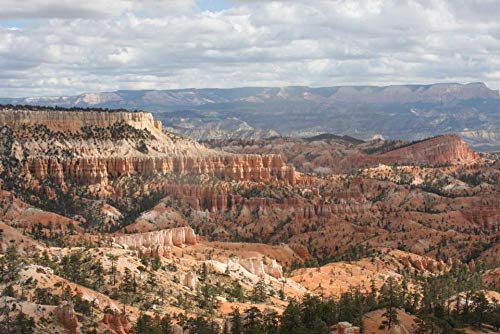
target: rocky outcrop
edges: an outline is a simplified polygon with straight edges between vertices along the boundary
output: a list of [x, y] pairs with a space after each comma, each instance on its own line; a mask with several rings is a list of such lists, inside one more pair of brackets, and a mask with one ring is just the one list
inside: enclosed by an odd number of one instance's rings
[[447, 265], [443, 262], [428, 257], [414, 256], [401, 256], [401, 261], [407, 269], [413, 269], [419, 272], [424, 273], [424, 272], [437, 273], [441, 272], [447, 269]]
[[460, 137], [456, 135], [442, 135], [415, 143], [405, 147], [393, 150], [389, 152], [380, 155], [378, 158], [384, 161], [383, 163], [396, 163], [400, 164], [409, 163], [437, 165], [444, 164], [470, 162], [475, 161], [479, 157], [466, 143], [462, 141]]
[[112, 180], [131, 175], [149, 176], [168, 173], [183, 174], [191, 173], [208, 175], [225, 180], [262, 182], [276, 182], [282, 184], [294, 184], [296, 179], [294, 168], [286, 165], [280, 155], [238, 155], [212, 150], [190, 140], [179, 137], [162, 129], [161, 122], [154, 119], [152, 114], [143, 112], [51, 110], [22, 110], [0, 109], [0, 126], [4, 126], [9, 135], [1, 150], [6, 159], [17, 160], [15, 170], [8, 170], [24, 177], [28, 182], [32, 180], [43, 182], [48, 179], [59, 185], [73, 183], [89, 185], [99, 184], [106, 185]]
[[167, 157], [128, 157], [92, 158], [72, 158], [64, 159], [60, 157], [34, 157], [25, 161], [23, 168], [23, 175], [29, 179], [45, 180], [49, 178], [60, 185], [67, 181], [83, 184], [108, 184], [109, 180], [136, 174], [147, 176], [170, 173], [183, 174], [190, 173], [205, 174], [225, 180], [264, 182], [273, 182], [293, 185], [295, 181], [295, 172], [294, 168], [285, 164], [279, 155], [269, 155], [265, 156], [255, 155], [218, 155], [199, 157], [176, 156], [172, 155]]
[[[243, 259], [237, 259], [236, 262], [238, 263], [249, 272], [257, 276], [262, 277], [266, 275], [266, 274], [278, 279], [283, 278], [283, 271], [282, 267], [281, 267], [274, 258], [270, 264], [264, 264], [263, 260], [259, 258], [245, 258]], [[229, 262], [228, 264], [229, 268], [231, 269]]]
[[262, 260], [255, 258], [249, 258], [247, 259], [240, 259], [239, 258], [238, 263], [251, 273], [257, 276], [264, 276], [266, 272]]
[[129, 333], [130, 329], [130, 325], [126, 315], [117, 315], [109, 313], [105, 313], [102, 322], [104, 324], [111, 329], [114, 333], [119, 334], [125, 334]]
[[360, 332], [360, 328], [356, 326], [353, 326], [351, 323], [347, 322], [339, 322], [335, 327], [333, 332], [331, 333], [340, 334], [359, 334]]
[[197, 242], [197, 238], [193, 229], [189, 227], [181, 227], [170, 229], [144, 233], [140, 233], [117, 236], [113, 238], [113, 243], [127, 249], [131, 249], [136, 251], [140, 251], [146, 254], [155, 255], [166, 257], [170, 257], [171, 251], [171, 247], [183, 247], [186, 245], [195, 245]]
[[212, 147], [236, 154], [280, 154], [286, 163], [292, 165], [300, 172], [312, 173], [320, 175], [352, 172], [360, 168], [375, 167], [380, 164], [390, 165], [394, 164], [403, 165], [415, 164], [428, 165], [437, 165], [461, 163], [467, 163], [479, 160], [479, 156], [470, 149], [468, 145], [455, 135], [444, 135], [412, 143], [381, 141], [362, 142], [353, 138], [330, 135], [324, 135], [311, 138], [273, 138], [255, 141], [251, 140], [247, 141], [213, 141], [208, 143]]
[[265, 270], [268, 275], [269, 273], [269, 275], [279, 279], [283, 277], [283, 271], [282, 266], [278, 264], [276, 260], [273, 259], [271, 263], [271, 264], [265, 266]]
[[197, 289], [199, 281], [197, 276], [195, 272], [190, 271], [186, 273], [179, 273], [178, 279], [181, 284], [194, 291]]
[[65, 302], [54, 309], [54, 313], [56, 318], [58, 322], [62, 326], [70, 333], [77, 333], [78, 324], [78, 320], [72, 305], [69, 303]]
[[146, 129], [150, 131], [161, 131], [162, 125], [160, 121], [154, 119], [152, 113], [138, 112], [126, 112], [78, 111], [56, 110], [22, 110], [0, 109], [0, 123], [8, 126], [14, 128], [24, 125], [43, 125], [53, 131], [65, 131], [76, 132], [81, 130], [81, 128], [86, 126], [93, 127], [93, 126], [105, 128], [117, 123], [124, 123], [139, 129]]
[[[368, 211], [372, 208], [372, 204], [359, 196], [355, 193], [343, 193], [340, 189], [336, 196], [338, 203], [327, 203], [319, 201], [311, 203], [302, 201], [296, 198], [285, 198], [281, 200], [257, 197], [247, 198], [235, 193], [228, 184], [215, 186], [167, 184], [162, 187], [163, 192], [166, 196], [170, 196], [187, 204], [194, 210], [199, 211], [207, 211], [214, 213], [238, 210], [242, 208], [249, 211], [263, 213], [266, 209], [271, 207], [283, 210], [292, 210], [295, 218], [300, 221], [320, 217], [328, 218], [335, 214], [352, 213], [362, 213]], [[352, 203], [352, 199], [359, 197], [359, 203]]]

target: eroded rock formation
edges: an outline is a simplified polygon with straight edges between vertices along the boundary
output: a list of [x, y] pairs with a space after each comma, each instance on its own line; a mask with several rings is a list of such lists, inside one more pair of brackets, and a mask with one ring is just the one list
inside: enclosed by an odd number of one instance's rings
[[435, 165], [446, 164], [456, 162], [470, 162], [476, 160], [478, 156], [458, 135], [442, 135], [415, 143], [402, 148], [396, 149], [380, 155], [379, 158], [385, 163], [410, 163]]
[[54, 313], [57, 320], [69, 333], [77, 333], [78, 324], [78, 320], [72, 305], [66, 302], [55, 308]]
[[123, 122], [139, 129], [147, 129], [150, 131], [161, 131], [162, 125], [160, 121], [154, 119], [152, 113], [140, 112], [112, 112], [90, 111], [43, 110], [18, 110], [0, 109], [0, 124], [4, 124], [12, 128], [16, 128], [23, 125], [27, 125], [38, 124], [43, 125], [53, 131], [68, 131], [75, 132], [80, 131], [82, 127], [89, 126], [95, 126], [104, 128], [113, 124]]
[[169, 173], [184, 174], [188, 173], [204, 174], [226, 180], [265, 182], [275, 182], [285, 184], [294, 184], [296, 175], [293, 167], [287, 166], [279, 155], [236, 155], [209, 149], [188, 139], [181, 138], [162, 129], [161, 122], [154, 119], [151, 113], [137, 112], [125, 112], [42, 110], [18, 110], [0, 109], [0, 126], [9, 133], [9, 140], [1, 143], [3, 154], [18, 161], [19, 168], [16, 172], [29, 181], [34, 179], [42, 182], [49, 179], [59, 185], [70, 183], [107, 185], [109, 181], [120, 177], [134, 175], [148, 176]]
[[313, 138], [304, 139], [300, 138], [276, 138], [253, 141], [218, 141], [210, 142], [211, 146], [237, 154], [280, 154], [286, 163], [295, 166], [301, 172], [323, 174], [330, 174], [352, 172], [359, 168], [374, 167], [380, 164], [391, 164], [406, 165], [412, 164], [425, 165], [436, 165], [464, 163], [468, 163], [480, 160], [479, 155], [472, 151], [469, 146], [456, 135], [443, 135], [413, 143], [393, 142], [382, 141], [364, 142], [351, 138], [324, 135]]
[[125, 334], [129, 333], [130, 329], [129, 322], [126, 316], [127, 315], [117, 315], [109, 313], [105, 313], [102, 320], [102, 323], [108, 326], [114, 333], [121, 334]]
[[195, 245], [197, 242], [197, 238], [193, 229], [189, 227], [180, 227], [171, 229], [143, 233], [139, 233], [117, 236], [112, 239], [114, 243], [128, 249], [140, 251], [146, 254], [170, 257], [171, 251], [171, 247], [183, 247], [186, 245]]
[[438, 261], [434, 259], [428, 257], [418, 256], [402, 256], [401, 261], [407, 269], [414, 269], [422, 273], [426, 272], [437, 273], [441, 272], [447, 269], [447, 267], [451, 267], [451, 265], [447, 265], [442, 261]]
[[38, 180], [52, 179], [56, 183], [61, 185], [66, 181], [71, 181], [82, 184], [108, 184], [109, 180], [136, 174], [147, 176], [172, 172], [179, 174], [193, 173], [198, 174], [205, 174], [219, 178], [238, 181], [273, 182], [293, 185], [295, 181], [295, 173], [294, 168], [286, 165], [279, 155], [269, 155], [265, 156], [255, 155], [217, 155], [201, 157], [176, 156], [172, 155], [160, 157], [143, 157], [75, 158], [62, 159], [58, 157], [39, 157], [27, 159], [24, 163], [22, 168], [24, 176], [30, 179], [34, 178]]
[[185, 286], [194, 291], [197, 289], [199, 281], [197, 276], [195, 272], [190, 271], [186, 273], [179, 273], [179, 274], [178, 278], [180, 283]]
[[259, 258], [244, 258], [242, 259], [235, 259], [229, 260], [228, 265], [229, 270], [236, 270], [235, 265], [240, 265], [252, 274], [263, 278], [266, 274], [278, 279], [283, 278], [283, 271], [282, 266], [278, 264], [274, 258], [270, 264], [264, 264], [263, 260]]

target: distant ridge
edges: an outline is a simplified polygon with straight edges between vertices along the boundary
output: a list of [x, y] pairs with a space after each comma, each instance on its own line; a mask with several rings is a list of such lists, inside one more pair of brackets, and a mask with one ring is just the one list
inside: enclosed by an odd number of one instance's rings
[[276, 136], [312, 137], [325, 133], [334, 133], [364, 140], [379, 136], [392, 140], [399, 139], [407, 141], [413, 141], [448, 133], [456, 133], [476, 150], [489, 151], [500, 150], [500, 96], [498, 91], [490, 89], [483, 83], [475, 82], [467, 84], [450, 83], [379, 86], [342, 86], [313, 88], [302, 86], [276, 87], [251, 87], [220, 89], [214, 88], [162, 90], [124, 90], [100, 93], [86, 93], [75, 96], [47, 97], [1, 98], [0, 103], [90, 108], [105, 108], [152, 111], [165, 126], [182, 135], [203, 141], [215, 139], [255, 139]]
[[341, 136], [329, 133], [325, 133], [311, 137], [309, 137], [303, 138], [308, 141], [329, 140], [344, 141], [355, 145], [359, 144], [364, 143], [364, 141], [350, 136], [345, 135]]

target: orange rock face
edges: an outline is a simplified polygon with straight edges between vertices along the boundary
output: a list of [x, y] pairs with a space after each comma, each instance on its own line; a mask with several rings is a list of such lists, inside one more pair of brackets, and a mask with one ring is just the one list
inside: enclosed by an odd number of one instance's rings
[[451, 164], [456, 164], [471, 163], [479, 160], [479, 155], [472, 150], [458, 135], [441, 135], [392, 150], [388, 152], [379, 154], [372, 154], [354, 155], [345, 159], [342, 165], [365, 166], [375, 166], [379, 164], [392, 165], [392, 164], [403, 165], [426, 165], [435, 166]]
[[218, 178], [239, 181], [270, 182], [293, 185], [295, 181], [295, 172], [294, 168], [285, 164], [279, 155], [269, 155], [265, 156], [253, 155], [222, 155], [220, 156], [194, 157], [176, 156], [150, 158], [146, 157], [102, 158], [78, 158], [62, 159], [54, 157], [34, 158], [27, 160], [23, 168], [26, 177], [41, 180], [49, 178], [60, 185], [67, 181], [71, 181], [82, 184], [99, 184], [106, 185], [110, 179], [114, 179], [135, 174], [147, 176], [158, 174], [165, 174], [170, 172], [180, 174], [192, 173], [210, 175]]
[[[400, 144], [391, 150], [391, 142], [369, 142], [322, 139], [281, 138], [250, 141], [218, 141], [209, 143], [214, 147], [238, 154], [280, 154], [286, 163], [293, 165], [301, 172], [323, 174], [352, 172], [359, 168], [374, 167], [380, 164], [391, 164], [406, 165], [410, 164], [429, 165], [438, 165], [454, 163], [468, 163], [480, 160], [479, 156], [464, 142], [457, 135], [443, 135], [413, 143]], [[384, 152], [385, 148], [390, 150]]]
[[56, 308], [54, 312], [57, 320], [69, 333], [77, 333], [78, 323], [77, 317], [71, 304], [67, 303], [60, 305]]
[[411, 163], [437, 165], [458, 162], [471, 162], [477, 160], [478, 156], [466, 143], [462, 141], [460, 137], [456, 135], [443, 135], [429, 139], [401, 148], [382, 154], [378, 157], [384, 163]]
[[129, 322], [126, 316], [124, 315], [117, 315], [106, 313], [105, 313], [103, 318], [102, 323], [108, 326], [114, 333], [119, 334], [125, 334], [129, 333], [130, 329]]
[[86, 112], [47, 110], [16, 110], [0, 109], [0, 126], [6, 126], [11, 133], [11, 142], [6, 144], [4, 155], [10, 159], [17, 160], [19, 165], [11, 172], [22, 176], [27, 181], [37, 181], [41, 183], [48, 179], [65, 188], [66, 184], [107, 185], [110, 181], [121, 177], [134, 175], [145, 176], [172, 173], [180, 175], [189, 173], [206, 175], [226, 180], [264, 182], [275, 182], [280, 184], [293, 185], [297, 179], [294, 168], [286, 165], [280, 156], [275, 154], [263, 155], [236, 155], [209, 149], [188, 139], [181, 138], [171, 133], [164, 132], [160, 122], [155, 120], [150, 113], [113, 112], [91, 111]]

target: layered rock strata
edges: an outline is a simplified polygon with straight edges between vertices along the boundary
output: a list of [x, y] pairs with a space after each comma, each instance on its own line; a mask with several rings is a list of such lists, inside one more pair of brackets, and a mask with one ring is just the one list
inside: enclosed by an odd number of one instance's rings
[[154, 119], [152, 113], [140, 112], [114, 112], [92, 111], [44, 110], [22, 110], [0, 109], [0, 124], [9, 126], [14, 129], [23, 125], [31, 125], [35, 124], [42, 125], [53, 131], [65, 131], [76, 132], [80, 131], [82, 127], [100, 127], [104, 128], [116, 123], [125, 123], [139, 129], [145, 129], [155, 132], [162, 130], [162, 125], [160, 121]]
[[[48, 110], [20, 110], [0, 109], [0, 126], [4, 126], [10, 137], [5, 143], [1, 151], [7, 160], [19, 161], [19, 169], [8, 173], [20, 173], [27, 181], [36, 180], [42, 182], [49, 179], [61, 186], [72, 182], [89, 185], [99, 184], [106, 185], [112, 180], [125, 176], [136, 175], [147, 176], [170, 173], [183, 174], [191, 173], [207, 175], [226, 180], [262, 182], [276, 182], [282, 184], [294, 184], [296, 179], [295, 168], [286, 165], [279, 155], [237, 155], [211, 150], [188, 139], [181, 138], [163, 130], [161, 122], [154, 119], [152, 114], [143, 112]], [[125, 138], [118, 132], [131, 131], [130, 127], [138, 131], [137, 138], [132, 136]]]
[[405, 147], [393, 150], [389, 152], [380, 155], [379, 158], [386, 163], [410, 163], [423, 164], [427, 163], [432, 165], [436, 165], [460, 162], [471, 162], [477, 160], [479, 156], [457, 135], [442, 135], [415, 143]]
[[106, 185], [112, 179], [137, 174], [147, 176], [170, 173], [184, 174], [188, 173], [205, 174], [219, 178], [238, 181], [274, 182], [293, 185], [295, 181], [295, 172], [294, 168], [285, 164], [279, 155], [216, 155], [201, 157], [174, 156], [162, 157], [121, 157], [99, 158], [76, 158], [62, 159], [58, 157], [42, 157], [30, 158], [23, 165], [23, 175], [29, 179], [44, 180], [48, 178], [61, 185], [68, 181], [77, 182], [81, 184], [99, 184]]
[[148, 254], [168, 257], [171, 253], [171, 247], [183, 247], [187, 245], [193, 245], [197, 244], [197, 237], [193, 229], [189, 227], [180, 227], [171, 229], [142, 233], [138, 233], [113, 237], [113, 243], [126, 249], [130, 249]]
[[[281, 201], [271, 198], [247, 198], [232, 192], [230, 188], [221, 186], [217, 187], [209, 186], [168, 184], [164, 186], [163, 191], [165, 194], [186, 203], [193, 209], [198, 211], [221, 212], [239, 210], [243, 207], [251, 211], [262, 210], [270, 207], [279, 208], [283, 210], [294, 209], [294, 216], [299, 220], [309, 219], [317, 217], [331, 217], [332, 215], [346, 213], [360, 213], [368, 211], [372, 208], [373, 204], [371, 202], [364, 200], [356, 193], [347, 193], [339, 191], [335, 194], [338, 199], [338, 203], [328, 203], [322, 202], [312, 203], [308, 203], [295, 198], [286, 198]], [[358, 203], [348, 202], [347, 200], [357, 199]]]

